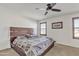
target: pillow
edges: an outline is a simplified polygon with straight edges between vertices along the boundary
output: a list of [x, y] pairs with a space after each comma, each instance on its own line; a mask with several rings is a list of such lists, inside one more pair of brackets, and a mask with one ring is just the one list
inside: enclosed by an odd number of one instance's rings
[[31, 38], [31, 35], [30, 34], [26, 34], [25, 37], [30, 38]]
[[31, 35], [31, 37], [34, 37], [38, 35], [36, 35]]
[[12, 37], [11, 39], [11, 43], [13, 43], [13, 41], [18, 37]]
[[16, 37], [19, 39], [22, 39], [27, 38], [23, 35], [21, 35]]

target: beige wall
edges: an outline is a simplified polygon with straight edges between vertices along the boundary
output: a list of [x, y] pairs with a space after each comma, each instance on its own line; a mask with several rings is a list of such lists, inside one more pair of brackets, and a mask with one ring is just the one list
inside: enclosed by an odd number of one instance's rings
[[8, 48], [10, 48], [10, 36], [9, 38], [10, 32], [9, 31], [9, 27], [13, 27], [11, 26], [15, 27], [13, 26], [18, 27], [23, 27], [30, 28], [34, 28], [34, 30], [35, 32], [33, 33], [37, 34], [37, 22], [30, 19], [26, 17], [27, 18], [22, 17], [21, 15], [17, 15], [11, 12], [6, 9], [4, 9], [0, 7], [0, 50]]
[[[74, 14], [70, 14], [56, 17], [49, 19], [40, 21], [39, 23], [42, 22], [47, 22], [47, 36], [51, 37], [52, 38], [58, 43], [71, 46], [75, 47], [79, 47], [79, 40], [77, 39], [73, 39], [72, 34], [72, 17], [79, 17], [79, 13], [72, 13]], [[51, 23], [55, 22], [59, 22], [62, 21], [63, 23], [63, 29], [51, 29]], [[39, 36], [40, 30], [38, 26], [38, 32], [39, 30], [38, 34]], [[38, 25], [39, 27], [39, 24]]]

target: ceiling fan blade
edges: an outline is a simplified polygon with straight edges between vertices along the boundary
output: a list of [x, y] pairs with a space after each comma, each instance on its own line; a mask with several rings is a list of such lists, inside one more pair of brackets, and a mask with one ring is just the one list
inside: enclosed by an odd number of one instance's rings
[[47, 9], [41, 8], [36, 8], [36, 10], [45, 10]]
[[52, 3], [51, 5], [53, 8], [56, 4], [57, 3]]
[[44, 10], [45, 11], [47, 9], [42, 8], [38, 10]]
[[48, 14], [47, 10], [44, 15], [47, 15]]
[[58, 9], [50, 9], [53, 11], [60, 12], [62, 10]]

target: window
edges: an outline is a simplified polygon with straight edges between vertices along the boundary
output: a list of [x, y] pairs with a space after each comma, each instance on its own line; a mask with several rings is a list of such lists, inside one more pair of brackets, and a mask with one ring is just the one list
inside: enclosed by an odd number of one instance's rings
[[41, 31], [40, 34], [43, 35], [47, 35], [47, 23], [45, 22], [41, 23], [40, 24]]
[[79, 39], [79, 17], [75, 17], [74, 19], [73, 17], [73, 38], [75, 39]]

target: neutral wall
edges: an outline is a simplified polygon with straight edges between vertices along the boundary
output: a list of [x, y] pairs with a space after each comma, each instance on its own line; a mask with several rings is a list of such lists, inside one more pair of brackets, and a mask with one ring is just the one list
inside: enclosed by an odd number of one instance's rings
[[37, 34], [37, 22], [26, 17], [27, 18], [25, 18], [20, 15], [18, 15], [8, 11], [7, 9], [4, 9], [0, 7], [0, 50], [8, 48], [10, 48], [10, 39], [9, 35], [10, 37], [9, 27], [13, 27], [11, 26], [16, 27], [21, 27], [30, 28], [34, 28], [34, 33]]
[[[79, 17], [79, 13], [72, 13], [74, 14], [69, 14], [61, 16], [55, 17], [53, 18], [40, 21], [39, 23], [43, 22], [47, 22], [47, 36], [51, 37], [52, 38], [58, 43], [71, 46], [76, 47], [78, 47], [79, 49], [79, 40], [77, 39], [73, 39], [72, 32], [72, 17]], [[63, 23], [63, 29], [51, 29], [51, 23], [55, 22], [59, 22], [62, 21]], [[40, 30], [38, 26], [38, 32], [39, 30], [38, 34], [39, 36]], [[39, 24], [38, 25], [39, 27]]]

